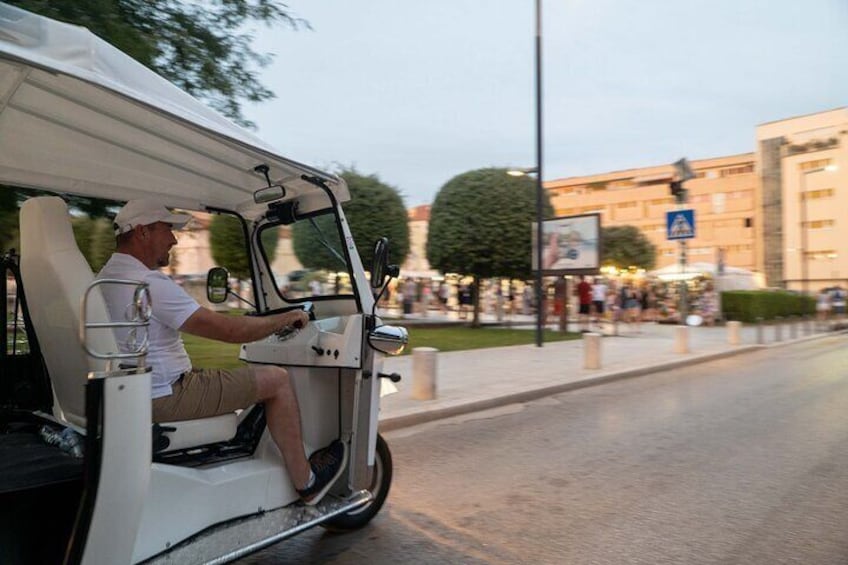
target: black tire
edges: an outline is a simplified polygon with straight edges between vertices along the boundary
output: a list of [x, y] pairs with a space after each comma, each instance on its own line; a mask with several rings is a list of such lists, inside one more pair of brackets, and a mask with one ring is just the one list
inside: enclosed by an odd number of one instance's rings
[[364, 527], [380, 511], [388, 495], [392, 479], [393, 464], [389, 448], [382, 436], [378, 434], [377, 439], [374, 471], [371, 483], [367, 489], [373, 494], [373, 500], [364, 506], [348, 513], [337, 516], [323, 523], [323, 527], [331, 531], [341, 532], [354, 530]]

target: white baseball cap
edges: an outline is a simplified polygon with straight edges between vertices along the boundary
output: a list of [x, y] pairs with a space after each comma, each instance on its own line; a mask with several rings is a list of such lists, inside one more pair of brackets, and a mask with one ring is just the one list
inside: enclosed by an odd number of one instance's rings
[[115, 234], [119, 235], [130, 231], [137, 226], [154, 224], [160, 221], [171, 225], [173, 229], [181, 229], [192, 218], [188, 214], [173, 214], [163, 205], [155, 201], [146, 199], [137, 199], [129, 201], [123, 206], [114, 219], [114, 226]]

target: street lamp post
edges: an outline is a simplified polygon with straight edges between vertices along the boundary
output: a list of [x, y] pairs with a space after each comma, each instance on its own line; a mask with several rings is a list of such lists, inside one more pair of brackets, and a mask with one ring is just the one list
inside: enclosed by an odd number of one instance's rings
[[509, 169], [506, 174], [514, 176], [536, 175], [536, 199], [537, 203], [536, 212], [535, 254], [536, 258], [535, 287], [535, 295], [537, 307], [536, 326], [536, 345], [540, 347], [543, 345], [543, 332], [545, 316], [545, 295], [543, 285], [542, 256], [544, 249], [542, 224], [543, 220], [543, 190], [541, 178], [536, 167]]
[[543, 192], [542, 175], [543, 141], [542, 118], [542, 23], [541, 0], [535, 0], [535, 73], [536, 107], [536, 212], [536, 246], [537, 266], [535, 283], [536, 287], [537, 309], [536, 332], [536, 347], [543, 347], [543, 326], [546, 310], [543, 282], [542, 262], [543, 248], [543, 231], [542, 227], [543, 215]]
[[808, 254], [807, 219], [807, 199], [808, 199], [806, 179], [808, 175], [821, 172], [835, 170], [835, 166], [826, 166], [801, 171], [800, 184], [800, 229], [801, 251], [801, 274], [802, 290], [804, 294], [808, 293], [809, 280], [808, 271]]
[[542, 224], [544, 217], [544, 192], [542, 176], [543, 144], [542, 113], [542, 23], [541, 0], [535, 0], [535, 85], [536, 107], [536, 166], [531, 168], [517, 169], [508, 171], [509, 175], [518, 176], [535, 173], [536, 177], [536, 254], [537, 260], [535, 276], [535, 294], [537, 307], [536, 326], [536, 346], [543, 347], [543, 331], [546, 308], [543, 284], [542, 257], [544, 249]]

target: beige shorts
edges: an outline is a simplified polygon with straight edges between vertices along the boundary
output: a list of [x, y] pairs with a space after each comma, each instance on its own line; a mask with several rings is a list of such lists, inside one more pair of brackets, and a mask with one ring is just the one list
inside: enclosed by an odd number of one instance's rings
[[192, 369], [172, 385], [173, 394], [152, 400], [152, 422], [164, 422], [197, 419], [226, 413], [245, 408], [255, 403], [257, 399], [257, 385], [253, 370], [250, 366], [236, 369]]

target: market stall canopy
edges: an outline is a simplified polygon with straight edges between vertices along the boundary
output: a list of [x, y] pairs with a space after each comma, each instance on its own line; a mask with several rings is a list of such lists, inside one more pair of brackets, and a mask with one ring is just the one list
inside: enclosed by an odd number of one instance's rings
[[708, 276], [714, 279], [719, 290], [751, 290], [765, 288], [764, 275], [737, 267], [725, 266], [723, 274], [718, 275], [718, 267], [715, 263], [701, 262], [694, 262], [686, 265], [685, 270], [678, 264], [674, 264], [649, 272], [648, 276], [653, 276], [666, 281], [687, 280], [703, 276]]
[[260, 210], [253, 202], [253, 191], [268, 185], [264, 176], [253, 169], [258, 165], [267, 164], [273, 182], [285, 185], [288, 200], [297, 198], [302, 212], [328, 207], [329, 199], [320, 188], [302, 179], [304, 175], [324, 180], [341, 203], [350, 197], [343, 179], [285, 158], [252, 133], [232, 123], [180, 89], [82, 27], [59, 23], [0, 2], [0, 183], [113, 199], [153, 198], [171, 206], [195, 210], [214, 207], [240, 211], [249, 215]]

